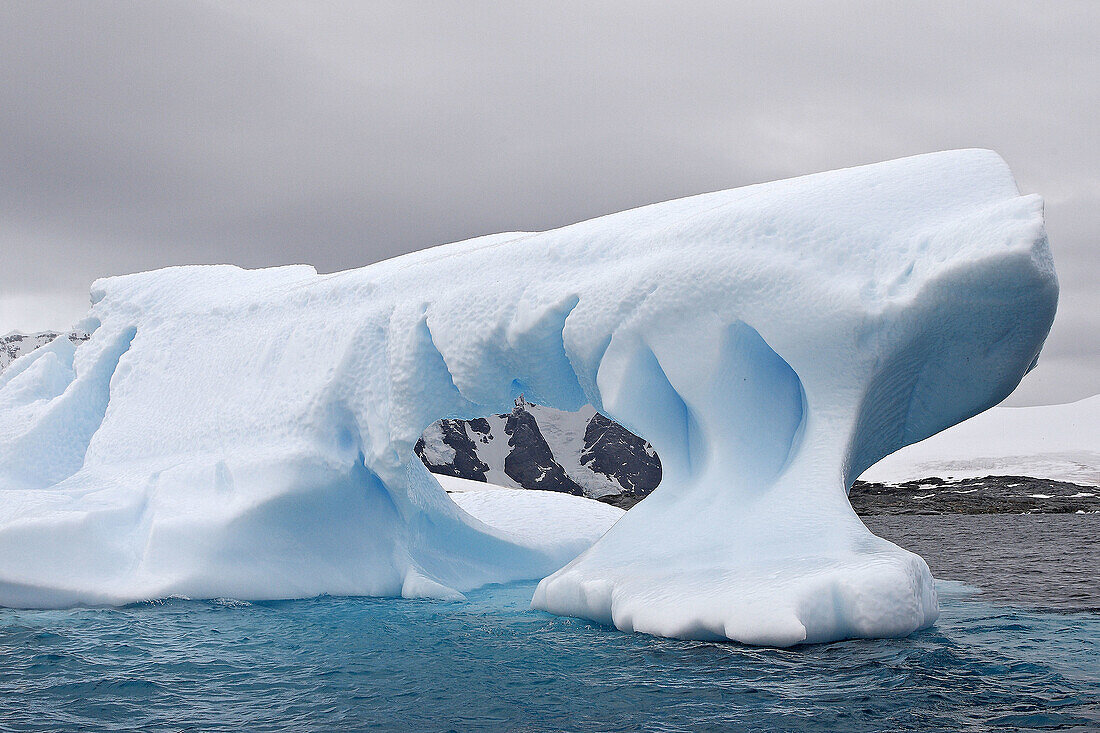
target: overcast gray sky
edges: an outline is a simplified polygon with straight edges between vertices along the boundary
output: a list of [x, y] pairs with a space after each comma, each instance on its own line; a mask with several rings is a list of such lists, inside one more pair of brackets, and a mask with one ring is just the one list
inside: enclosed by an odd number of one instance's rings
[[6, 2], [0, 5], [0, 331], [67, 327], [82, 315], [93, 278], [180, 263], [230, 262], [250, 267], [307, 262], [324, 272], [353, 267], [426, 246], [502, 230], [539, 230], [658, 200], [941, 149], [976, 146], [995, 149], [1010, 163], [1022, 190], [1045, 196], [1049, 235], [1063, 289], [1059, 315], [1039, 366], [1010, 400], [1016, 404], [1064, 401], [1100, 392], [1100, 42], [1100, 3], [707, 3], [489, 2], [298, 3], [265, 1], [208, 3]]

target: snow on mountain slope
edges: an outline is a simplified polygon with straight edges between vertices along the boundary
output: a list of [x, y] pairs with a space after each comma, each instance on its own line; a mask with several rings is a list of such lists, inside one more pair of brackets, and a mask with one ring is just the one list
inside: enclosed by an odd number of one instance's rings
[[[61, 334], [57, 332], [49, 331], [30, 334], [14, 331], [0, 338], [0, 372], [7, 368], [16, 359], [35, 350], [51, 342]], [[66, 334], [68, 339], [76, 345], [88, 340], [88, 334], [74, 331]]]
[[884, 458], [862, 474], [861, 480], [885, 483], [897, 483], [930, 477], [962, 479], [995, 475], [1030, 476], [1074, 483], [1100, 486], [1100, 394], [1069, 404], [1028, 407], [996, 407], [920, 442], [906, 447]]
[[424, 428], [443, 417], [471, 418], [506, 411], [518, 395], [566, 411], [588, 404], [650, 442], [662, 460], [662, 484], [581, 555], [539, 583], [533, 606], [647, 633], [782, 645], [855, 637], [903, 635], [934, 622], [937, 607], [932, 577], [922, 559], [868, 532], [845, 496], [853, 479], [885, 455], [991, 407], [1009, 394], [1036, 359], [1056, 309], [1057, 286], [1037, 196], [1020, 196], [1006, 164], [992, 151], [968, 150], [927, 155], [656, 204], [537, 234], [502, 234], [425, 250], [356, 270], [321, 276], [305, 265], [248, 272], [231, 266], [181, 267], [101, 280], [92, 285], [91, 339], [77, 350], [52, 344], [19, 359], [0, 376], [0, 604], [26, 606], [124, 602], [168, 595], [264, 599], [325, 593], [449, 597], [486, 583], [545, 576], [564, 563], [568, 552], [491, 529], [452, 502], [413, 451]]

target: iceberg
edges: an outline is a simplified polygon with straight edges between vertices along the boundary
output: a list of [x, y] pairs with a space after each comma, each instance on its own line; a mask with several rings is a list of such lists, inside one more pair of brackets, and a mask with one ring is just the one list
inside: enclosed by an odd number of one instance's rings
[[[436, 247], [350, 271], [321, 275], [307, 265], [249, 271], [225, 265], [176, 267], [95, 281], [90, 312], [78, 327], [92, 336], [78, 347], [63, 338], [14, 361], [0, 378], [0, 605], [40, 607], [120, 603], [172, 595], [269, 599], [331, 594], [451, 598], [488, 583], [541, 577], [532, 606], [650, 634], [774, 645], [907, 634], [932, 623], [939, 612], [932, 578], [923, 559], [871, 534], [852, 511], [846, 493], [853, 480], [880, 458], [991, 407], [1008, 395], [1036, 360], [1056, 310], [1057, 285], [1038, 196], [1021, 196], [1004, 161], [988, 150], [937, 153], [664, 202], [541, 233], [507, 233]], [[652, 443], [662, 462], [662, 484], [577, 557], [583, 532], [555, 540], [491, 527], [453, 502], [413, 452], [423, 429], [437, 420], [505, 413], [518, 395], [566, 411], [590, 405]]]

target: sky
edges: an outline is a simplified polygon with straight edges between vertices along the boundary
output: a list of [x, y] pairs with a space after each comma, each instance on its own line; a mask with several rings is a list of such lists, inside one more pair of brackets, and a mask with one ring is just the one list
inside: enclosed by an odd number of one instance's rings
[[323, 272], [357, 267], [412, 250], [498, 231], [547, 229], [623, 209], [692, 194], [943, 149], [981, 146], [999, 151], [1015, 173], [1021, 191], [1044, 196], [1050, 242], [1062, 287], [1059, 313], [1039, 365], [1007, 403], [1022, 405], [1069, 401], [1100, 392], [1100, 35], [1100, 3], [630, 2], [336, 2], [6, 2], [0, 6], [0, 332], [67, 328], [87, 310], [89, 284], [98, 277], [178, 264], [229, 262], [248, 267], [310, 262]]

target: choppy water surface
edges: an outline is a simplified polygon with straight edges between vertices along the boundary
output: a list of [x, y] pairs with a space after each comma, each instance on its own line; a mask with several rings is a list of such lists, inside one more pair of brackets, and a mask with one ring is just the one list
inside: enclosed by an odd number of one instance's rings
[[980, 589], [977, 599], [1002, 604], [1020, 605], [1034, 609], [1053, 609], [1100, 612], [1100, 514], [1048, 514], [1020, 515], [994, 514], [989, 515], [891, 516], [866, 516], [863, 521], [875, 533], [921, 555], [928, 563], [936, 578], [960, 581]]
[[[1075, 610], [1064, 598], [1057, 613], [990, 601], [955, 582], [941, 583], [941, 618], [935, 627], [902, 640], [852, 641], [786, 650], [656, 639], [526, 610], [534, 584], [494, 587], [471, 594], [469, 603], [330, 598], [269, 603], [171, 601], [123, 608], [33, 612], [0, 610], [0, 730], [150, 729], [183, 730], [704, 730], [1100, 730], [1100, 614]], [[1004, 548], [1021, 540], [989, 517], [966, 517], [987, 529], [971, 529], [955, 547], [971, 569], [998, 562], [1000, 575], [1033, 573]], [[1040, 527], [1050, 553], [1026, 560], [1057, 576], [1056, 566], [1076, 563], [1073, 551], [1055, 557], [1053, 550], [1098, 535], [1100, 516], [1046, 517], [1068, 522]], [[945, 524], [875, 526], [876, 531], [901, 542], [903, 530], [928, 538]], [[951, 531], [941, 531], [938, 546], [948, 556]]]

